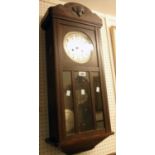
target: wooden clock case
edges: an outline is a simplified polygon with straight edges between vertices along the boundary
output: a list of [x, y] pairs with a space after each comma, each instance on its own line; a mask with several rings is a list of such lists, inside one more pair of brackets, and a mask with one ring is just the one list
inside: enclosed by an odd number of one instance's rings
[[[109, 113], [108, 106], [107, 91], [105, 81], [103, 66], [102, 62], [101, 51], [100, 29], [102, 25], [102, 21], [97, 15], [93, 13], [86, 7], [80, 4], [76, 3], [68, 3], [64, 5], [58, 5], [54, 7], [50, 7], [42, 21], [41, 26], [45, 31], [46, 35], [46, 49], [47, 67], [48, 89], [48, 100], [49, 122], [49, 137], [46, 141], [58, 147], [64, 152], [70, 154], [88, 150], [94, 148], [94, 146], [112, 134], [114, 133], [111, 130]], [[89, 83], [90, 87], [93, 88], [92, 73], [97, 72], [100, 77], [100, 81], [99, 79], [102, 95], [102, 105], [104, 124], [104, 128], [100, 129], [96, 129], [95, 114], [95, 97], [92, 90], [90, 89], [91, 97], [91, 102], [93, 122], [93, 129], [86, 131], [80, 131], [78, 124], [78, 112], [76, 103], [75, 88], [75, 83], [74, 72], [88, 72], [90, 80]], [[81, 64], [74, 62], [65, 54], [63, 46], [63, 39], [66, 33], [71, 31], [79, 31], [84, 33], [89, 36], [93, 43], [94, 47], [94, 51], [91, 58], [87, 63]], [[66, 134], [65, 117], [64, 91], [63, 86], [63, 72], [68, 70], [71, 74], [74, 107], [75, 119], [75, 125], [74, 134], [69, 136]]]

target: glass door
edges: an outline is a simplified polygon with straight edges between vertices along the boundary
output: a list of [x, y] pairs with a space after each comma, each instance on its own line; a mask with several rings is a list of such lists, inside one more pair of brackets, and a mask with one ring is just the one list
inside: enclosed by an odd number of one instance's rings
[[63, 72], [63, 86], [64, 98], [65, 114], [65, 120], [66, 134], [69, 135], [73, 134], [75, 131], [75, 127], [74, 123], [75, 125], [74, 119], [75, 121], [74, 111], [73, 96], [71, 75], [71, 72], [67, 71], [65, 72]]
[[103, 107], [102, 92], [100, 80], [99, 72], [95, 72], [71, 71], [66, 71], [64, 72], [63, 73], [63, 79], [64, 103], [65, 111], [64, 109], [65, 115], [65, 119], [66, 135], [68, 136], [73, 134], [76, 132], [82, 132], [96, 129], [100, 130], [104, 129], [104, 118]]
[[103, 111], [103, 107], [102, 92], [101, 88], [100, 79], [99, 72], [93, 72], [91, 73], [93, 86], [92, 85], [93, 93], [94, 100], [95, 104], [94, 102], [95, 106], [95, 111], [96, 125], [96, 129], [103, 129], [104, 127], [104, 120], [103, 115], [104, 117]]
[[77, 110], [77, 117], [78, 128], [80, 132], [94, 129], [93, 113], [92, 104], [91, 96], [90, 83], [89, 72], [74, 72], [75, 90], [75, 98]]

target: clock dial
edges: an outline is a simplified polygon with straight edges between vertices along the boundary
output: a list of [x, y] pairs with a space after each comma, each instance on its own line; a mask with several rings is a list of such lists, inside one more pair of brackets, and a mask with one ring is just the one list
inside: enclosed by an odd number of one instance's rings
[[94, 49], [93, 43], [92, 42], [89, 37], [85, 34], [81, 32], [71, 31], [73, 32], [69, 32], [65, 35], [64, 40], [64, 48], [65, 52], [70, 59], [77, 63], [83, 64], [84, 63], [88, 62], [90, 60], [92, 53]]

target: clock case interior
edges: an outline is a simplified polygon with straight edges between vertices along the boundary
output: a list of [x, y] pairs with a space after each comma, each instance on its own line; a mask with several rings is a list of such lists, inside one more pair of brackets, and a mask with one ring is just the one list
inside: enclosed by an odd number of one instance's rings
[[[88, 150], [93, 148], [100, 142], [114, 133], [111, 130], [106, 86], [102, 60], [101, 54], [102, 50], [101, 48], [100, 29], [102, 25], [102, 21], [97, 15], [93, 13], [86, 7], [80, 4], [76, 3], [68, 3], [64, 5], [58, 5], [54, 7], [50, 7], [47, 12], [42, 21], [41, 26], [45, 30], [46, 42], [46, 52], [48, 88], [48, 96], [49, 130], [49, 138], [46, 139], [47, 142], [53, 144], [58, 147], [64, 152], [70, 154]], [[72, 31], [81, 32], [87, 35], [91, 40], [93, 44], [94, 48], [91, 57], [88, 62], [83, 64], [77, 63], [71, 60], [66, 54], [64, 50], [63, 43], [65, 34]], [[66, 114], [70, 119], [72, 126], [67, 127], [66, 118], [65, 120]], [[102, 119], [100, 125], [97, 124], [97, 117], [101, 117]], [[102, 116], [97, 116], [97, 110], [100, 111]], [[69, 82], [65, 83], [67, 78]], [[78, 98], [79, 94], [81, 97]], [[84, 97], [81, 95], [83, 93]], [[72, 115], [73, 112], [74, 118]]]

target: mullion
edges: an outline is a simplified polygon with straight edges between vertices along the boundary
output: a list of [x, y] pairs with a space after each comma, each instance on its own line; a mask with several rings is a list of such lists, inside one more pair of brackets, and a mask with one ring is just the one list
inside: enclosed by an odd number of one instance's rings
[[74, 118], [75, 132], [75, 133], [79, 132], [78, 123], [78, 116], [77, 107], [76, 100], [75, 87], [75, 82], [74, 75], [74, 71], [71, 71], [71, 77], [72, 83], [73, 97], [73, 105], [75, 116], [74, 114], [75, 117]]
[[93, 79], [92, 72], [89, 72], [90, 80], [90, 89], [92, 104], [92, 113], [93, 111], [92, 115], [93, 113], [94, 128], [95, 130], [96, 128], [96, 114], [95, 105], [95, 101], [94, 90]]

